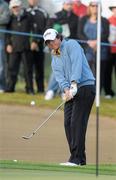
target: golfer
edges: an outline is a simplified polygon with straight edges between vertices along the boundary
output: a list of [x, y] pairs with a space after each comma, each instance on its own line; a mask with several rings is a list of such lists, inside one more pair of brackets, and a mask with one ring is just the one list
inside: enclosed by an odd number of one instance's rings
[[91, 71], [85, 56], [83, 50], [80, 46], [76, 40], [71, 40], [63, 39], [61, 35], [59, 35], [57, 31], [53, 29], [47, 29], [44, 33], [43, 37], [46, 45], [50, 48], [52, 56], [52, 66], [53, 72], [57, 81], [58, 82], [61, 89], [64, 94], [63, 98], [65, 99], [64, 112], [64, 121], [65, 131], [67, 139], [69, 145], [70, 153], [71, 154], [67, 162], [59, 164], [61, 165], [70, 166], [86, 165], [85, 139], [89, 115], [94, 101], [95, 95], [95, 79]]

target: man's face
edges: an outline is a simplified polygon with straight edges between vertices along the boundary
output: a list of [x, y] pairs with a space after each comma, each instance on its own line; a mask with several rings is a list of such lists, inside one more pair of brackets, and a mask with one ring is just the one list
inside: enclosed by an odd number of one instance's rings
[[69, 12], [70, 11], [72, 10], [72, 3], [64, 3], [63, 5], [63, 9]]
[[17, 16], [18, 15], [19, 15], [21, 10], [21, 6], [14, 6], [14, 8], [13, 6], [11, 10], [13, 14]]
[[28, 0], [29, 5], [32, 6], [36, 6], [39, 2], [39, 0]]
[[97, 14], [98, 9], [97, 11], [98, 8], [98, 5], [94, 3], [92, 3], [91, 2], [90, 7], [91, 14]]
[[55, 40], [48, 41], [48, 43], [46, 45], [51, 49], [55, 50], [59, 49], [61, 42], [61, 40], [57, 38], [55, 38]]
[[113, 7], [112, 10], [114, 16], [116, 16], [116, 7]]

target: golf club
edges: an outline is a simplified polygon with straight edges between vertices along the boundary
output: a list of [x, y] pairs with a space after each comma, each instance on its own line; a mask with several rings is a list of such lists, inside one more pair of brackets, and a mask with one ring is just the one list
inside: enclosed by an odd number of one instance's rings
[[64, 103], [63, 101], [53, 112], [49, 115], [47, 119], [44, 120], [46, 121], [42, 121], [44, 122], [40, 125], [38, 125], [40, 126], [36, 128], [30, 135], [26, 136], [22, 136], [22, 138], [27, 140], [33, 137], [34, 134], [35, 136], [35, 134], [40, 128], [44, 126], [49, 119], [56, 113], [59, 108], [60, 110], [60, 108]]

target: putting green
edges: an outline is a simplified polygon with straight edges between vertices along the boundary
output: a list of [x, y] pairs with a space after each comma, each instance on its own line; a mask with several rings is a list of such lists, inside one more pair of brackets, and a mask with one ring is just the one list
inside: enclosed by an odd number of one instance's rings
[[[96, 176], [94, 175], [78, 173], [66, 172], [47, 171], [35, 170], [36, 171], [32, 170], [18, 170], [14, 169], [16, 170], [0, 170], [0, 180], [79, 180], [77, 179], [82, 180], [96, 180]], [[100, 175], [98, 178], [98, 180], [115, 180], [116, 178], [116, 176], [112, 176]]]
[[[86, 180], [96, 180], [96, 174], [95, 176], [96, 169], [95, 165], [90, 165], [78, 167], [66, 167], [53, 164], [43, 164], [33, 163], [29, 163], [22, 161], [16, 161], [18, 162], [10, 161], [0, 161], [0, 180], [43, 180]], [[100, 180], [115, 180], [116, 178], [116, 165], [100, 165], [99, 168], [99, 172], [100, 176], [97, 178]]]

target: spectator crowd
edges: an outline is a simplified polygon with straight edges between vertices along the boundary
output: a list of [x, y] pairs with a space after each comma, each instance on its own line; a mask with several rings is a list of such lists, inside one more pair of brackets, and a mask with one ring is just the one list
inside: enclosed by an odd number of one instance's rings
[[[45, 72], [44, 61], [45, 57], [44, 44], [42, 37], [43, 32], [48, 28], [53, 28], [57, 30], [65, 38], [69, 38], [86, 41], [86, 43], [80, 43], [83, 48], [90, 67], [92, 71], [94, 76], [96, 76], [96, 64], [97, 42], [97, 20], [98, 0], [89, 0], [88, 6], [86, 6], [79, 0], [63, 0], [62, 7], [60, 11], [55, 13], [52, 17], [41, 7], [38, 0], [27, 0], [28, 6], [27, 8], [24, 8], [21, 0], [9, 0], [11, 1], [0, 0], [0, 30], [6, 30], [11, 33], [7, 33], [0, 32], [0, 93], [12, 93], [16, 91], [16, 85], [18, 78], [21, 62], [24, 70], [25, 88], [25, 92], [29, 94], [34, 95], [36, 92], [34, 88], [34, 80], [36, 85], [37, 93], [45, 93], [45, 100], [51, 100], [55, 96], [57, 92], [60, 93], [59, 86], [54, 76], [53, 71], [50, 75], [47, 89], [44, 86], [44, 76]], [[110, 4], [109, 8], [112, 13], [111, 17], [107, 19], [101, 16], [101, 42], [103, 43], [110, 44], [110, 46], [101, 44], [101, 58], [100, 81], [100, 90], [104, 89], [105, 97], [108, 99], [115, 97], [115, 91], [112, 86], [113, 76], [113, 71], [115, 75], [115, 84], [116, 82], [116, 2]], [[41, 35], [40, 38], [32, 35], [35, 34]], [[23, 33], [21, 34], [12, 33], [12, 31]], [[26, 36], [26, 33], [31, 34]]]

